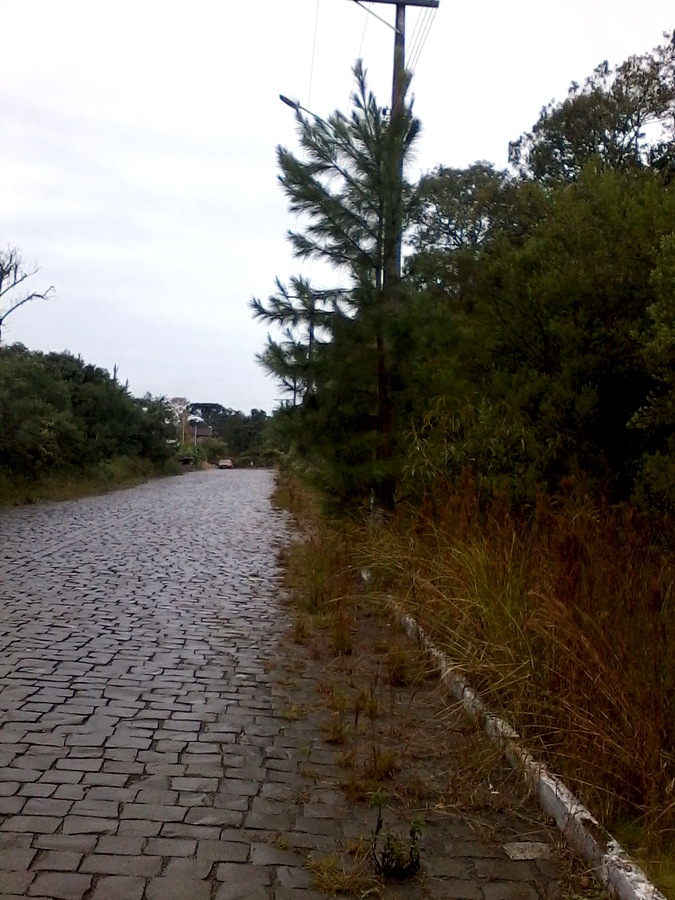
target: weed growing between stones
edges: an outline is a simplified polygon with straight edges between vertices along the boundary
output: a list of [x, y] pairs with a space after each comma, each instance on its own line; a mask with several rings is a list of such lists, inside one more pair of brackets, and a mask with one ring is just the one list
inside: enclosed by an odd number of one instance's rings
[[[387, 800], [386, 792], [377, 789], [371, 796], [371, 805], [377, 808], [378, 814], [371, 845], [370, 855], [378, 875], [385, 881], [403, 881], [417, 874], [420, 868], [420, 840], [424, 819], [418, 816], [414, 817], [410, 825], [408, 842], [396, 832], [388, 828], [383, 830], [383, 807]], [[382, 832], [383, 839], [380, 848], [379, 839]]]
[[[349, 803], [366, 805], [385, 788], [390, 799], [378, 835], [377, 851], [381, 866], [411, 877], [417, 850], [424, 869], [425, 848], [440, 823], [459, 815], [481, 839], [490, 842], [510, 839], [501, 835], [504, 828], [529, 832], [543, 827], [531, 805], [516, 774], [507, 767], [497, 750], [445, 699], [430, 700], [439, 678], [432, 664], [387, 618], [389, 608], [383, 599], [403, 576], [393, 550], [399, 539], [382, 526], [374, 530], [351, 522], [307, 521], [307, 505], [303, 505], [304, 527], [311, 538], [291, 548], [284, 561], [291, 611], [302, 619], [304, 654], [317, 673], [317, 706], [325, 711], [321, 732], [324, 741], [342, 749], [338, 762], [346, 770], [340, 786]], [[342, 870], [337, 882], [350, 883], [354, 861], [368, 855], [370, 876], [385, 882], [371, 852], [373, 827], [371, 822], [355, 857], [345, 860], [346, 850], [336, 851], [333, 863], [315, 860], [317, 875], [326, 874], [326, 885]], [[336, 653], [334, 637], [336, 627], [350, 630], [351, 653]], [[408, 837], [411, 822], [421, 813], [433, 825], [426, 827], [424, 842], [417, 831]], [[331, 565], [316, 565], [316, 554], [324, 546]], [[421, 580], [425, 572], [410, 572], [411, 581]], [[385, 557], [381, 548], [389, 542], [392, 555]], [[318, 776], [318, 772], [305, 767], [302, 774]], [[414, 550], [414, 539], [408, 538], [408, 551]], [[368, 580], [361, 575], [366, 567], [372, 576]], [[504, 671], [505, 685], [513, 678]], [[418, 892], [422, 886], [416, 884], [409, 889]], [[402, 590], [397, 598], [409, 599]]]

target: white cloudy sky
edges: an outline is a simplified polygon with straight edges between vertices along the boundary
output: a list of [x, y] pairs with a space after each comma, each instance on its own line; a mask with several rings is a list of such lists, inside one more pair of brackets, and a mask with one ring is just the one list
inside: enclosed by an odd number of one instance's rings
[[[284, 279], [299, 271], [283, 237], [291, 222], [276, 181], [275, 145], [295, 146], [293, 113], [277, 99], [280, 92], [294, 96], [321, 116], [347, 105], [352, 84], [351, 67], [361, 51], [374, 89], [385, 106], [390, 92], [393, 32], [350, 0], [63, 0], [0, 0], [3, 39], [0, 57], [0, 247], [16, 246], [41, 269], [31, 282], [35, 290], [56, 285], [55, 298], [26, 305], [8, 318], [3, 338], [38, 350], [68, 350], [111, 371], [115, 363], [134, 394], [152, 393], [220, 403], [238, 409], [273, 408], [278, 391], [253, 360], [265, 339], [265, 328], [251, 320], [246, 301], [253, 295], [267, 297], [277, 275]], [[508, 142], [532, 126], [545, 102], [565, 96], [570, 80], [583, 80], [602, 59], [616, 62], [654, 47], [675, 24], [672, 0], [441, 0], [414, 74], [415, 108], [424, 125], [416, 162], [421, 172], [439, 163], [461, 167], [481, 158], [505, 166]], [[408, 50], [429, 14], [409, 7], [407, 19]], [[370, 4], [370, 9], [393, 22], [393, 6]]]

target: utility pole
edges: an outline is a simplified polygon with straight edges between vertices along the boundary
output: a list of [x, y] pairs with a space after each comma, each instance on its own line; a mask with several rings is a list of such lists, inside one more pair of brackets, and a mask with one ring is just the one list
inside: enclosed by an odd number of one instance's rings
[[403, 103], [403, 78], [405, 67], [405, 6], [432, 8], [439, 8], [439, 0], [363, 0], [363, 2], [374, 3], [383, 3], [396, 6], [395, 44], [392, 101], [392, 116], [396, 113], [401, 111]]
[[[403, 114], [404, 91], [405, 85], [405, 16], [406, 6], [433, 8], [439, 8], [439, 0], [364, 0], [364, 2], [396, 5], [395, 41], [392, 92], [391, 117], [393, 123]], [[385, 282], [400, 279], [402, 248], [402, 224], [400, 220], [400, 201], [396, 212], [397, 220], [394, 224], [394, 237], [395, 247], [389, 265], [385, 262]], [[399, 195], [402, 189], [402, 158], [400, 162], [399, 177], [401, 185]]]
[[[396, 162], [396, 181], [391, 187], [390, 202], [385, 205], [386, 213], [383, 223], [384, 239], [382, 266], [382, 290], [379, 301], [379, 320], [376, 326], [377, 381], [378, 387], [378, 427], [380, 440], [377, 455], [378, 459], [386, 463], [393, 458], [393, 407], [390, 390], [383, 324], [388, 311], [396, 307], [399, 301], [399, 289], [401, 274], [402, 244], [403, 158], [403, 127], [405, 84], [405, 11], [407, 6], [438, 8], [440, 0], [364, 0], [370, 3], [385, 3], [396, 6], [395, 40], [390, 129], [400, 137], [399, 156]], [[379, 487], [379, 500], [385, 508], [393, 509], [396, 483], [393, 474], [384, 477]], [[356, 0], [362, 6], [362, 0]]]

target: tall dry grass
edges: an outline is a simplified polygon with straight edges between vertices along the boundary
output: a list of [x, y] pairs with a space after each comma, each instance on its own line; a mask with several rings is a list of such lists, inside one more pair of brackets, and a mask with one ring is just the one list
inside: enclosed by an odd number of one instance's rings
[[630, 508], [606, 508], [572, 500], [553, 503], [541, 497], [528, 519], [516, 518], [503, 498], [479, 505], [469, 477], [460, 490], [434, 509], [434, 517], [415, 511], [358, 538], [360, 564], [371, 567], [373, 591], [392, 595], [422, 623], [494, 709], [504, 715], [610, 828], [625, 831], [626, 822], [646, 853], [675, 845], [675, 618], [673, 606], [675, 555], [669, 521], [654, 522]]

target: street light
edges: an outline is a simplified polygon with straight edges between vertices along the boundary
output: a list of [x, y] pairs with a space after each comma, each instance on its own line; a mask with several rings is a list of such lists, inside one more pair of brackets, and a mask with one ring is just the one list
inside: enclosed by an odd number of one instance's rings
[[196, 448], [197, 443], [198, 431], [198, 427], [199, 423], [203, 423], [205, 421], [204, 418], [196, 415], [192, 415], [188, 416], [188, 423], [194, 426], [194, 444]]
[[279, 94], [279, 98], [283, 103], [297, 111], [302, 108], [298, 100], [294, 100], [282, 94]]
[[282, 94], [279, 94], [280, 100], [286, 105], [292, 108], [297, 114], [303, 112], [312, 117], [318, 122], [325, 126], [330, 127], [326, 121], [310, 110], [301, 105], [299, 101], [288, 97]]

